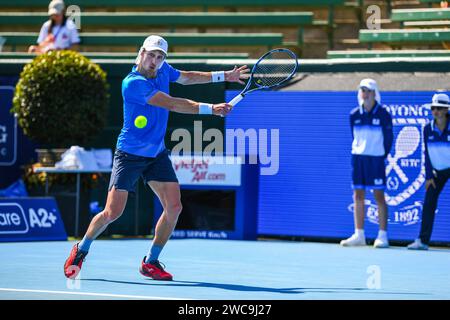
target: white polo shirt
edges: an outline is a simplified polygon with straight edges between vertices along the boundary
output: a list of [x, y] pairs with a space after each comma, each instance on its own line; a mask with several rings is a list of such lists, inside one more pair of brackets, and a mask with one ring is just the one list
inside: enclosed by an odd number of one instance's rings
[[[53, 26], [53, 34], [56, 38], [54, 43], [51, 49], [66, 49], [75, 44], [79, 43], [80, 40], [76, 26], [71, 19], [67, 19], [65, 26]], [[49, 29], [51, 21], [49, 20], [43, 24], [37, 42], [39, 44], [44, 41], [48, 34]]]

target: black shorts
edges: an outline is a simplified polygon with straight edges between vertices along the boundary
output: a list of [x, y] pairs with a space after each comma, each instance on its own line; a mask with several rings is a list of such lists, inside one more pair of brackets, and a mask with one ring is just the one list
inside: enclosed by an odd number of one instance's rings
[[155, 157], [144, 157], [130, 154], [117, 149], [114, 155], [113, 165], [109, 187], [110, 191], [114, 185], [115, 189], [124, 190], [135, 193], [136, 184], [141, 176], [146, 185], [149, 181], [172, 182], [179, 182], [172, 166], [172, 163], [169, 157], [169, 151], [166, 149], [160, 153]]

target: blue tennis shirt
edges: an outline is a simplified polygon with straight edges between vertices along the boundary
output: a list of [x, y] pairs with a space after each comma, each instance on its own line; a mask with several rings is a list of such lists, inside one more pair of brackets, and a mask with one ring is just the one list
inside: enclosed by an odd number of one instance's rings
[[[154, 106], [147, 103], [148, 99], [160, 91], [169, 94], [169, 82], [174, 82], [180, 77], [180, 71], [170, 66], [167, 62], [163, 62], [163, 66], [159, 69], [156, 77], [152, 79], [148, 79], [138, 72], [136, 66], [133, 67], [131, 72], [126, 76], [122, 83], [123, 111], [123, 126], [116, 145], [117, 149], [135, 155], [147, 157], [155, 157], [165, 149], [164, 137], [166, 132], [169, 111], [161, 107]], [[143, 128], [138, 128], [133, 124], [137, 116], [145, 116], [147, 119], [147, 125]]]

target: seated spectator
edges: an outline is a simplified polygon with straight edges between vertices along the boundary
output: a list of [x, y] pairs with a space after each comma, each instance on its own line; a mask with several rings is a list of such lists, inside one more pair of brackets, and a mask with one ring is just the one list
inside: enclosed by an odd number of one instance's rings
[[61, 0], [54, 0], [50, 2], [48, 12], [50, 19], [43, 24], [37, 41], [38, 45], [33, 45], [29, 47], [28, 52], [31, 53], [41, 54], [53, 50], [78, 50], [78, 44], [80, 41], [76, 26], [73, 22], [65, 16], [65, 3]]

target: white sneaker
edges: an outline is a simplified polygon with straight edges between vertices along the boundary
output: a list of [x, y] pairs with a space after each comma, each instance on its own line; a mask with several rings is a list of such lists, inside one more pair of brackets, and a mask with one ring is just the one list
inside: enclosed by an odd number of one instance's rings
[[341, 246], [365, 246], [366, 244], [365, 236], [358, 236], [355, 234], [353, 234], [350, 238], [343, 240], [340, 243]]
[[389, 242], [387, 238], [377, 238], [374, 243], [374, 248], [389, 248]]
[[417, 239], [412, 243], [410, 244], [406, 247], [410, 250], [428, 250], [428, 245], [422, 243], [421, 240], [422, 239]]

